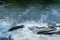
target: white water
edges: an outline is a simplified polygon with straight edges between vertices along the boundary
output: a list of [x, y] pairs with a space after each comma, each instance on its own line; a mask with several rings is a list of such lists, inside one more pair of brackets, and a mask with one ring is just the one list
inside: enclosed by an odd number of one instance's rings
[[[60, 11], [60, 6], [56, 5], [50, 5], [45, 8], [43, 8], [43, 5], [37, 6], [39, 5], [32, 5], [28, 6], [26, 9], [22, 9], [20, 8], [15, 6], [11, 8], [0, 7], [0, 37], [8, 37], [10, 34], [11, 36], [11, 38], [15, 40], [60, 40], [60, 35], [38, 35], [35, 33], [33, 33], [30, 29], [29, 31], [29, 26], [31, 28], [32, 27], [36, 27], [34, 26], [41, 27], [48, 27], [48, 25], [54, 25], [52, 24], [60, 25], [60, 13], [59, 9]], [[15, 26], [19, 26], [17, 25], [22, 25], [26, 26], [22, 29], [19, 29], [11, 32], [7, 32], [7, 29], [8, 31], [11, 27]], [[4, 36], [2, 36], [2, 35], [3, 35]]]

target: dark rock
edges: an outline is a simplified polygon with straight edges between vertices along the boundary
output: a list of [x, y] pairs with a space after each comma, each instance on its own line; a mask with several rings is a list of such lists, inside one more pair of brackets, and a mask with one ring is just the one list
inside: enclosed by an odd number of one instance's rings
[[[60, 28], [60, 26], [49, 26], [51, 27], [47, 27], [49, 28], [45, 30], [44, 28], [41, 32], [41, 30], [36, 33], [38, 34], [45, 34], [46, 35], [57, 34], [59, 35], [60, 33], [60, 29], [57, 29], [57, 27]], [[49, 29], [49, 30], [48, 31], [48, 29]]]
[[23, 25], [19, 26], [17, 26], [13, 27], [7, 31], [12, 31], [16, 30], [20, 28], [23, 28], [25, 26]]
[[51, 31], [41, 31], [37, 32], [37, 34], [41, 34], [48, 35], [55, 34], [52, 32], [53, 33], [48, 33]]

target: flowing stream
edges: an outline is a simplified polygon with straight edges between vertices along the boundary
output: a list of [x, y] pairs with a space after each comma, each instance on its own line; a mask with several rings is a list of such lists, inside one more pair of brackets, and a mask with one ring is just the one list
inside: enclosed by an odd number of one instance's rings
[[[28, 8], [20, 8], [19, 6], [15, 5], [11, 7], [7, 6], [11, 4], [6, 4], [8, 5], [1, 5], [0, 8], [0, 37], [4, 38], [4, 37], [8, 38], [11, 34], [11, 38], [14, 40], [60, 40], [60, 35], [38, 35], [34, 33], [30, 30], [27, 28], [36, 26], [39, 27], [48, 27], [48, 25], [55, 25], [53, 24], [58, 25], [60, 26], [60, 6], [58, 5], [40, 5], [30, 4], [26, 7]], [[16, 26], [20, 25], [24, 25], [25, 27], [22, 29], [20, 29], [10, 32], [7, 31], [12, 27], [18, 25]], [[2, 40], [4, 39], [2, 39], [0, 38]], [[7, 40], [7, 39], [6, 38], [6, 40]]]

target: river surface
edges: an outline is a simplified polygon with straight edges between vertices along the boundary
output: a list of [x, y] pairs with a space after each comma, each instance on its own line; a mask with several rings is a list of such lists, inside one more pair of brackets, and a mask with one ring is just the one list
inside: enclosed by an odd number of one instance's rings
[[[12, 39], [15, 40], [60, 40], [60, 35], [38, 35], [34, 33], [30, 30], [27, 28], [36, 26], [39, 27], [48, 27], [48, 25], [55, 25], [53, 24], [58, 25], [60, 26], [60, 6], [58, 5], [43, 5], [29, 4], [26, 8], [22, 8], [16, 5], [10, 7], [6, 5], [10, 5], [11, 4], [7, 4], [5, 5], [1, 5], [0, 8], [0, 37], [4, 38], [4, 37], [8, 38], [10, 35]], [[22, 25], [26, 26], [22, 29], [15, 30], [10, 32], [8, 31], [11, 27], [15, 26], [19, 26], [17, 25]], [[2, 40], [4, 39], [2, 39], [0, 38]], [[7, 38], [6, 40], [8, 40]]]

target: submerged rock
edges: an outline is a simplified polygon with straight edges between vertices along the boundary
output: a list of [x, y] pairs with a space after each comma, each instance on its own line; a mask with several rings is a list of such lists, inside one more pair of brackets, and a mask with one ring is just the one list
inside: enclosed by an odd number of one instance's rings
[[13, 27], [12, 28], [7, 31], [9, 31], [18, 30], [16, 29], [23, 28], [25, 26], [23, 25], [19, 26]]
[[[60, 34], [60, 26], [51, 26], [50, 27], [49, 26], [47, 30], [42, 29], [44, 30], [40, 31], [38, 31], [37, 34], [45, 34], [46, 35], [57, 34], [57, 35]], [[51, 27], [51, 31], [50, 28]], [[48, 29], [49, 29], [49, 30], [48, 31]]]
[[59, 35], [60, 33], [60, 26], [49, 26], [47, 27], [38, 27], [28, 28], [31, 30], [35, 33], [38, 34], [50, 35], [55, 34]]

